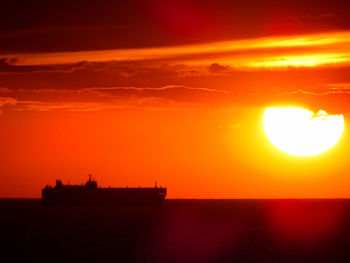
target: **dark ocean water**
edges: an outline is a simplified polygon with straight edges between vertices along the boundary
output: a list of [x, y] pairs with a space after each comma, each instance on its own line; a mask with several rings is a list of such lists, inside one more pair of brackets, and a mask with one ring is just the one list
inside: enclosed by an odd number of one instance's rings
[[9, 200], [1, 199], [0, 204], [0, 227], [1, 247], [0, 262], [270, 262], [350, 262], [350, 200], [166, 200], [161, 207], [114, 207], [64, 206], [50, 207], [42, 206], [40, 200]]

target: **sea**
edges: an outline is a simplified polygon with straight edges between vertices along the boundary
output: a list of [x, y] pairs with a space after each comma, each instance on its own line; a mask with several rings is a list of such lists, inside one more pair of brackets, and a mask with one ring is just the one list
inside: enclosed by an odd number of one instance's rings
[[168, 199], [160, 206], [43, 206], [40, 199], [0, 199], [0, 262], [145, 262], [256, 262], [260, 263], [287, 262], [299, 263], [306, 262], [350, 262], [350, 200], [342, 199], [333, 199], [225, 200], [182, 200]]

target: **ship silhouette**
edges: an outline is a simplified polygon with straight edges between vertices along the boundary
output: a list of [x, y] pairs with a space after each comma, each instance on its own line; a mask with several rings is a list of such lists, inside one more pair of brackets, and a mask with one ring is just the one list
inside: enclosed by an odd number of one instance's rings
[[103, 188], [99, 187], [96, 181], [91, 178], [89, 174], [89, 180], [83, 185], [64, 185], [61, 180], [56, 180], [56, 185], [52, 187], [48, 185], [42, 189], [42, 202], [46, 205], [161, 205], [167, 194], [167, 187], [157, 187], [157, 183], [155, 183], [155, 187], [121, 188]]

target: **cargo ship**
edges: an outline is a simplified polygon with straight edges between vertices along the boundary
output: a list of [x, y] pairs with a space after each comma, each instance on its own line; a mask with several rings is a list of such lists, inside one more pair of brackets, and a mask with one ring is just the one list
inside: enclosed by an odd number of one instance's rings
[[91, 178], [89, 174], [89, 179], [85, 184], [79, 185], [64, 185], [61, 180], [56, 180], [56, 185], [52, 187], [48, 185], [42, 189], [42, 201], [44, 205], [161, 205], [167, 194], [167, 187], [158, 187], [156, 182], [154, 187], [143, 187], [131, 188], [127, 187], [123, 188], [105, 188], [99, 187], [96, 181]]

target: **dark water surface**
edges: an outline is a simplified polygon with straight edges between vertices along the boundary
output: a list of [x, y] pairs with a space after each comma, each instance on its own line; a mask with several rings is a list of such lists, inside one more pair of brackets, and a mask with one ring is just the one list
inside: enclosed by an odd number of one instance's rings
[[350, 200], [166, 200], [161, 207], [114, 207], [64, 206], [50, 207], [42, 206], [40, 200], [19, 199], [15, 200], [0, 199], [0, 227], [1, 247], [0, 262], [270, 262], [350, 262]]

